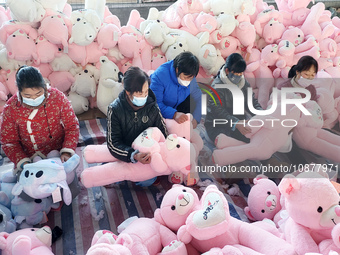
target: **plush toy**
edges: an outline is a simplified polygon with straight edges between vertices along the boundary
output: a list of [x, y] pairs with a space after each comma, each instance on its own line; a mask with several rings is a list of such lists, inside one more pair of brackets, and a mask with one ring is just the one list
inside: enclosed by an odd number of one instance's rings
[[283, 40], [287, 40], [294, 44], [295, 47], [302, 43], [304, 40], [304, 34], [302, 30], [297, 27], [291, 26], [283, 32], [281, 39]]
[[255, 26], [251, 24], [249, 16], [240, 14], [237, 18], [237, 22], [238, 20], [239, 24], [235, 29], [232, 35], [236, 37], [245, 48], [247, 48], [247, 50], [250, 54], [252, 48], [253, 48], [256, 36]]
[[100, 78], [98, 86], [97, 95], [97, 107], [106, 115], [109, 104], [113, 102], [117, 98], [119, 94], [123, 89], [121, 81], [123, 74], [119, 70], [116, 64], [109, 60], [105, 55], [100, 58], [101, 67], [100, 65]]
[[15, 231], [16, 229], [16, 224], [12, 217], [12, 212], [5, 206], [1, 204], [0, 205], [0, 233], [3, 232], [11, 233]]
[[56, 88], [61, 91], [64, 92], [68, 91], [72, 85], [73, 84], [76, 82], [76, 78], [69, 72], [65, 71], [55, 71], [57, 72], [52, 72], [48, 77], [51, 86]]
[[10, 0], [6, 0], [6, 4], [10, 10], [12, 18], [17, 20], [21, 22], [39, 22], [43, 18], [45, 14], [45, 10], [39, 1], [29, 0], [20, 1]]
[[10, 20], [11, 18], [10, 14], [10, 10], [9, 8], [5, 9], [2, 5], [0, 8], [0, 23], [1, 25], [5, 22]]
[[[275, 0], [276, 3], [279, 10], [282, 11], [280, 10], [288, 11], [292, 11], [296, 10], [300, 8], [306, 8], [308, 5], [312, 0], [298, 0], [300, 1], [294, 0]], [[314, 4], [314, 1], [313, 2]]]
[[66, 205], [70, 205], [72, 198], [71, 192], [68, 186], [66, 173], [70, 173], [76, 168], [80, 160], [79, 155], [75, 154], [70, 158], [65, 163], [61, 164], [60, 158], [51, 158], [38, 161], [30, 164], [26, 164], [20, 176], [19, 181], [13, 188], [12, 193], [14, 195], [20, 195], [22, 191], [33, 198], [38, 199], [44, 198], [49, 196], [59, 188], [63, 188], [63, 199]]
[[333, 39], [329, 38], [324, 38], [326, 39], [321, 40], [319, 44], [321, 57], [328, 58], [332, 58], [336, 56], [337, 50], [337, 44]]
[[16, 231], [10, 234], [4, 232], [0, 233], [0, 247], [3, 255], [25, 255], [36, 254], [53, 255], [50, 247], [52, 242], [52, 230], [47, 226], [43, 226], [45, 227], [39, 229], [37, 228], [28, 228]]
[[216, 45], [216, 49], [219, 49], [223, 58], [227, 58], [230, 54], [234, 53], [240, 45], [240, 43], [238, 39], [232, 36], [227, 36], [222, 38], [220, 43]]
[[86, 65], [88, 62], [86, 56], [87, 58], [87, 55], [86, 46], [81, 46], [74, 43], [68, 45], [68, 55], [74, 63], [81, 64], [81, 66], [86, 66]]
[[16, 178], [11, 171], [7, 171], [9, 172], [3, 172], [2, 177], [1, 175], [0, 190], [0, 204], [6, 206], [9, 210], [11, 207], [11, 201], [12, 201], [14, 197], [12, 194], [12, 190], [17, 180], [16, 179]]
[[8, 90], [6, 86], [2, 83], [0, 81], [0, 113], [2, 113], [4, 107], [7, 101], [8, 97]]
[[339, 162], [339, 150], [340, 140], [339, 136], [330, 132], [326, 130], [322, 129], [323, 123], [322, 111], [319, 105], [314, 101], [309, 101], [306, 105], [306, 109], [313, 115], [302, 115], [297, 125], [294, 129], [293, 138], [296, 143], [298, 147], [312, 152], [326, 158]]
[[254, 22], [254, 26], [256, 30], [257, 34], [258, 34], [261, 36], [263, 36], [263, 31], [265, 26], [269, 24], [267, 23], [274, 19], [275, 20], [281, 23], [283, 19], [281, 14], [277, 10], [271, 9], [265, 9], [257, 15], [256, 19]]
[[35, 41], [37, 52], [37, 58], [35, 61], [35, 62], [38, 66], [40, 63], [48, 63], [54, 60], [54, 58], [61, 55], [61, 49], [59, 49], [57, 45], [50, 43], [45, 37], [41, 35]]
[[116, 241], [116, 244], [127, 245], [125, 244], [130, 244], [130, 250], [132, 254], [137, 255], [146, 255], [167, 254], [186, 255], [187, 251], [185, 246], [182, 242], [178, 241], [175, 234], [171, 230], [152, 219], [146, 218], [138, 218], [128, 225], [119, 235]]
[[167, 61], [163, 52], [162, 52], [160, 47], [157, 47], [152, 50], [151, 63], [151, 70], [155, 70], [161, 65]]
[[186, 219], [191, 212], [197, 209], [199, 204], [199, 199], [196, 192], [192, 189], [178, 184], [174, 184], [171, 189], [167, 191], [163, 198], [161, 203], [160, 208], [156, 209], [154, 213], [154, 219], [161, 224], [165, 226], [175, 232], [185, 223]]
[[165, 54], [165, 56], [168, 61], [172, 60], [178, 55], [183, 52], [188, 51], [189, 51], [189, 47], [186, 38], [182, 37], [178, 36], [180, 37], [173, 37], [174, 41], [172, 44], [168, 45], [168, 41], [163, 43], [162, 47], [161, 45], [162, 52], [166, 53]]
[[80, 95], [84, 97], [90, 97], [88, 96], [95, 97], [96, 95], [96, 80], [94, 76], [94, 71], [93, 73], [90, 67], [89, 69], [89, 64], [85, 69], [80, 72], [75, 76], [75, 80], [71, 87], [71, 92], [76, 92]]
[[[69, 72], [74, 76], [82, 70], [82, 67], [76, 65], [68, 55], [68, 54], [63, 53], [60, 55], [56, 56], [56, 57], [50, 64], [53, 71], [60, 71]], [[73, 80], [72, 84], [74, 82]]]
[[0, 41], [5, 45], [8, 38], [9, 37], [15, 32], [19, 30], [20, 30], [27, 34], [28, 36], [34, 40], [37, 38], [37, 30], [33, 28], [29, 25], [15, 20], [11, 20], [7, 22], [3, 23], [0, 29]]
[[81, 181], [86, 188], [104, 185], [124, 180], [137, 181], [143, 181], [161, 175], [167, 175], [175, 171], [180, 171], [184, 174], [187, 175], [191, 169], [195, 169], [195, 148], [191, 145], [189, 141], [174, 134], [169, 135], [165, 141], [163, 136], [157, 128], [148, 128], [139, 135], [135, 140], [132, 147], [142, 152], [151, 152], [151, 164], [143, 164], [139, 162], [133, 164], [119, 161], [110, 154], [106, 145], [87, 146], [84, 152], [84, 157], [88, 163], [111, 162], [103, 165], [91, 167], [84, 170], [81, 175]]
[[53, 44], [58, 45], [62, 45], [65, 53], [69, 52], [68, 51], [68, 42], [69, 34], [71, 33], [72, 25], [72, 24], [69, 18], [65, 15], [61, 13], [51, 13], [51, 15], [45, 17], [41, 22], [41, 24], [38, 30], [39, 35], [43, 35], [47, 40]]
[[8, 49], [4, 48], [0, 50], [0, 64], [1, 70], [15, 70], [19, 69], [19, 67], [24, 65], [27, 63], [24, 61], [20, 61], [13, 59], [7, 57], [7, 50]]
[[123, 255], [132, 255], [130, 249], [133, 243], [129, 242], [124, 242], [123, 246], [120, 244], [116, 244], [116, 242], [117, 236], [110, 231], [106, 230], [98, 230], [94, 235], [92, 240], [90, 249], [87, 251], [86, 255], [108, 255], [112, 254]]
[[254, 185], [251, 189], [248, 195], [248, 206], [244, 208], [244, 210], [248, 218], [253, 221], [260, 221], [264, 219], [274, 220], [275, 223], [279, 221], [274, 219], [275, 216], [278, 220], [280, 216], [278, 214], [282, 207], [280, 201], [281, 195], [279, 191], [278, 187], [275, 182], [274, 182], [263, 175], [258, 175], [253, 181]]
[[209, 13], [211, 13], [216, 16], [220, 15], [221, 13], [230, 15], [235, 16], [234, 14], [233, 5], [233, 1], [231, 0], [223, 0], [225, 1], [219, 0], [213, 0], [211, 1], [207, 1], [203, 4], [203, 8], [204, 12]]
[[210, 75], [217, 75], [218, 72], [225, 62], [224, 58], [221, 56], [221, 52], [217, 49], [211, 44], [207, 44], [203, 45], [199, 53], [199, 57], [198, 57], [200, 64], [209, 76]]
[[29, 225], [33, 226], [37, 224], [46, 222], [47, 220], [46, 216], [52, 208], [56, 209], [60, 206], [59, 203], [52, 204], [52, 198], [50, 197], [40, 199], [36, 199], [30, 202], [26, 201], [21, 198], [16, 196], [11, 203], [11, 210], [14, 217], [16, 223], [20, 224], [24, 222]]
[[97, 41], [99, 45], [100, 48], [105, 48], [107, 49], [112, 48], [116, 46], [118, 42], [118, 39], [121, 35], [120, 27], [114, 24], [103, 24], [103, 25], [100, 29], [97, 36]]
[[188, 217], [185, 225], [181, 226], [177, 232], [177, 236], [179, 240], [185, 243], [191, 243], [196, 249], [202, 253], [208, 251], [212, 248], [222, 248], [228, 245], [235, 245], [244, 254], [259, 254], [255, 252], [263, 254], [295, 254], [293, 247], [283, 240], [255, 226], [237, 219], [230, 216], [228, 203], [223, 193], [219, 191], [215, 185], [209, 185], [205, 190], [200, 201], [200, 209], [193, 211]]
[[[286, 115], [281, 115], [281, 102], [276, 105], [277, 101], [273, 105], [269, 104], [268, 108], [271, 113], [264, 115], [256, 115], [248, 121], [248, 127], [251, 127], [252, 132], [246, 136], [250, 139], [250, 143], [246, 143], [223, 134], [217, 135], [215, 142], [217, 148], [213, 153], [212, 157], [214, 162], [221, 166], [241, 162], [247, 159], [253, 159], [264, 160], [270, 158], [272, 154], [279, 150], [291, 139], [289, 135], [292, 127], [287, 125], [281, 125], [281, 121], [286, 119], [290, 119], [296, 122], [299, 121], [301, 113], [298, 107], [294, 105], [287, 105], [287, 111]], [[291, 93], [287, 94], [287, 98], [296, 98], [300, 97]], [[275, 95], [277, 91], [276, 88], [272, 95], [275, 101]], [[267, 120], [276, 119], [280, 120], [276, 122]], [[274, 111], [270, 109], [271, 106], [275, 108]], [[261, 150], [255, 149], [261, 147]]]
[[67, 0], [39, 0], [39, 1], [45, 9], [51, 9], [57, 11], [63, 12], [65, 9], [66, 3], [67, 5]]
[[49, 63], [40, 63], [39, 65], [34, 62], [36, 61], [31, 62], [27, 63], [27, 65], [30, 65], [38, 69], [41, 73], [44, 78], [47, 79], [52, 72], [53, 72], [52, 68]]
[[73, 109], [76, 114], [80, 114], [89, 110], [89, 101], [87, 98], [80, 95], [75, 92], [69, 92], [67, 96], [67, 97], [71, 104]]
[[69, 44], [74, 43], [81, 46], [85, 46], [91, 44], [95, 39], [101, 26], [101, 22], [100, 18], [97, 13], [93, 10], [89, 9], [83, 9], [81, 10], [77, 10], [72, 12], [71, 17], [71, 21], [73, 25], [72, 28], [71, 36], [69, 40]]
[[5, 74], [5, 78], [4, 85], [6, 86], [12, 96], [18, 92], [18, 88], [16, 84], [16, 71], [18, 70], [7, 70]]
[[301, 172], [298, 176], [288, 175], [282, 179], [279, 185], [279, 189], [282, 195], [285, 199], [285, 206], [289, 216], [285, 222], [282, 229], [285, 235], [285, 239], [294, 246], [297, 254], [304, 254], [308, 252], [320, 252], [323, 254], [329, 254], [322, 251], [318, 245], [322, 241], [328, 239], [332, 239], [332, 232], [338, 231], [338, 226], [336, 226], [340, 219], [340, 214], [339, 197], [338, 193], [327, 177], [327, 173], [322, 170], [314, 173], [310, 167], [313, 165], [307, 165], [304, 170], [307, 172]]

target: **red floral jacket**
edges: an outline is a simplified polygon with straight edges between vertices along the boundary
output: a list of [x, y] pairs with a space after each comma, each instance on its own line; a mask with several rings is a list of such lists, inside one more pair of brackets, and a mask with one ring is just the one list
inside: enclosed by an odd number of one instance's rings
[[8, 101], [4, 108], [0, 121], [0, 141], [3, 149], [8, 158], [16, 165], [17, 169], [21, 169], [22, 162], [30, 161], [36, 154], [45, 157], [51, 150], [60, 150], [60, 152], [68, 152], [74, 155], [79, 138], [79, 123], [70, 103], [64, 94], [55, 88], [48, 88], [48, 95], [44, 104], [37, 109], [31, 109], [22, 104], [17, 95], [12, 96]]

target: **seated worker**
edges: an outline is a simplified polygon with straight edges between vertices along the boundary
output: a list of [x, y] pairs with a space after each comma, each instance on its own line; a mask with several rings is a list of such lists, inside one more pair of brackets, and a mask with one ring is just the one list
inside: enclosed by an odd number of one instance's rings
[[195, 56], [190, 52], [183, 52], [174, 59], [163, 64], [159, 67], [156, 70], [151, 76], [151, 83], [150, 88], [155, 94], [159, 107], [164, 118], [176, 120], [179, 124], [185, 122], [188, 118], [187, 113], [192, 113], [193, 117], [193, 126], [195, 129], [201, 118], [201, 97], [202, 93], [195, 80], [199, 70], [199, 62], [196, 56]]
[[[148, 164], [152, 161], [150, 153], [142, 153], [137, 150], [134, 150], [131, 146], [133, 142], [141, 132], [150, 127], [158, 127], [165, 137], [168, 135], [166, 126], [156, 101], [156, 97], [151, 89], [149, 89], [150, 79], [148, 75], [138, 67], [130, 67], [125, 73], [122, 81], [124, 88], [116, 100], [109, 105], [107, 117], [107, 145], [110, 152], [114, 157], [125, 162], [137, 163], [138, 161], [144, 164]], [[152, 179], [137, 183], [142, 186], [147, 186], [153, 184], [157, 179], [156, 177]]]

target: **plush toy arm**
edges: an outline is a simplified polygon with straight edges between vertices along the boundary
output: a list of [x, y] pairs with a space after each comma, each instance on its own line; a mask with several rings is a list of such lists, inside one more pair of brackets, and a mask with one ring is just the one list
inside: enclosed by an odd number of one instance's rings
[[155, 172], [156, 173], [163, 173], [167, 171], [168, 167], [168, 166], [164, 161], [160, 153], [153, 153], [151, 157], [151, 161], [150, 163], [151, 167]]
[[188, 231], [186, 226], [184, 225], [180, 227], [177, 233], [177, 237], [179, 241], [181, 241], [186, 244], [190, 243], [192, 239], [192, 237], [190, 233]]
[[12, 194], [15, 196], [20, 195], [23, 190], [23, 186], [19, 183], [16, 183], [13, 188], [12, 190]]
[[62, 181], [64, 182], [59, 183], [59, 185], [62, 189], [63, 187], [63, 199], [66, 205], [70, 205], [72, 201], [72, 195], [68, 185], [66, 181]]
[[54, 254], [49, 247], [43, 246], [39, 246], [41, 247], [38, 247], [34, 249], [31, 251], [30, 255], [52, 255]]
[[14, 241], [12, 245], [12, 255], [30, 255], [31, 253], [31, 239], [27, 236], [23, 235], [19, 235]]
[[120, 85], [122, 83], [117, 82], [114, 80], [110, 78], [105, 78], [107, 79], [102, 79], [100, 82], [104, 87], [109, 88], [113, 88]]
[[89, 145], [85, 147], [84, 152], [84, 156], [85, 160], [89, 163], [94, 163], [113, 162], [119, 160], [117, 159], [111, 155], [110, 151], [108, 149], [107, 145]]

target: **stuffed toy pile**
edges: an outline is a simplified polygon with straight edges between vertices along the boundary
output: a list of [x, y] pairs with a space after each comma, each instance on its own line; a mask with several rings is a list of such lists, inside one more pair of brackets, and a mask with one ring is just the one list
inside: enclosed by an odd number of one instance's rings
[[[215, 75], [231, 53], [237, 52], [243, 55], [248, 65], [245, 76], [250, 82], [263, 108], [266, 108], [272, 88], [280, 85], [283, 78], [287, 78], [290, 67], [295, 64], [301, 56], [310, 55], [317, 59], [321, 70], [329, 76], [318, 74], [319, 78], [328, 78], [331, 89], [318, 92], [325, 120], [324, 127], [331, 128], [338, 122], [339, 114], [338, 105], [340, 92], [337, 80], [331, 78], [339, 78], [340, 58], [339, 44], [340, 18], [331, 16], [331, 12], [326, 10], [324, 3], [317, 3], [308, 8], [311, 0], [292, 0], [286, 1], [276, 0], [277, 9], [261, 0], [242, 0], [238, 1], [224, 0], [178, 0], [162, 12], [150, 7], [147, 19], [142, 18], [137, 10], [132, 10], [127, 24], [121, 24], [120, 20], [110, 12], [104, 1], [86, 0], [84, 10], [75, 10], [65, 1], [47, 1], [8, 1], [7, 8], [0, 9], [1, 19], [0, 39], [2, 48], [0, 52], [1, 80], [0, 89], [0, 110], [9, 95], [16, 93], [15, 79], [14, 75], [19, 66], [26, 64], [38, 67], [46, 79], [55, 87], [68, 94], [76, 113], [81, 113], [92, 107], [97, 107], [106, 115], [108, 102], [112, 102], [121, 90], [119, 72], [124, 73], [130, 65], [138, 66], [147, 72], [151, 72], [167, 61], [173, 59], [182, 51], [190, 51], [198, 57], [201, 65], [198, 78], [210, 78]], [[333, 100], [325, 100], [323, 105], [324, 96]]]

